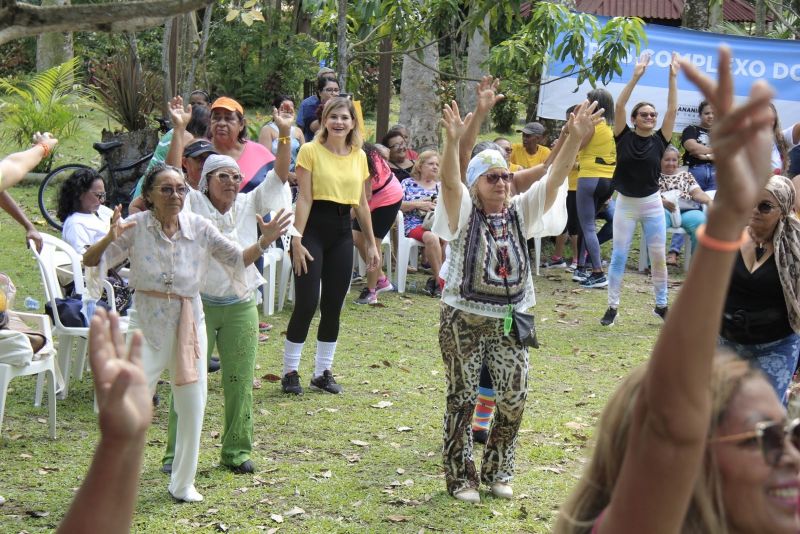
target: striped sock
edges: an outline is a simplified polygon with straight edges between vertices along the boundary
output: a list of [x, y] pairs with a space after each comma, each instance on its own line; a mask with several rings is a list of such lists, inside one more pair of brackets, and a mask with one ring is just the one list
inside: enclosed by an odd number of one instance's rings
[[477, 400], [472, 422], [472, 427], [473, 431], [478, 431], [483, 430], [488, 431], [495, 406], [495, 391], [490, 388], [479, 387]]

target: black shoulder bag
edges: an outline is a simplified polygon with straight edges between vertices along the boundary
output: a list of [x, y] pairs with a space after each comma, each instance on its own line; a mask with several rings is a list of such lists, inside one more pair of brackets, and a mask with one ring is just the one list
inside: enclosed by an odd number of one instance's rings
[[[513, 333], [522, 346], [527, 347], [539, 348], [539, 344], [536, 332], [535, 323], [535, 318], [533, 314], [516, 310], [511, 302], [510, 293], [507, 280], [508, 275], [509, 261], [508, 253], [502, 257], [501, 274], [505, 287], [508, 302], [508, 306], [506, 314], [504, 318], [504, 335], [508, 336]], [[516, 227], [520, 241], [520, 246], [523, 248], [528, 270], [530, 267], [530, 259], [527, 245], [516, 215], [514, 215], [514, 223]], [[495, 244], [495, 250], [498, 251], [499, 249], [493, 235], [485, 216], [479, 209], [478, 212], [487, 228], [490, 237]], [[497, 251], [499, 264], [501, 259]]]

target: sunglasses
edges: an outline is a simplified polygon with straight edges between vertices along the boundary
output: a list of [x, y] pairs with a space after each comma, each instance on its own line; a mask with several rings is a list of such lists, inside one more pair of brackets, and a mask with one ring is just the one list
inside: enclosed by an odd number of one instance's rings
[[407, 149], [407, 144], [405, 143], [397, 143], [399, 144], [395, 144], [388, 147], [391, 150], [403, 150]]
[[241, 174], [232, 174], [221, 172], [214, 175], [220, 182], [230, 182], [237, 183], [241, 182], [243, 178]]
[[489, 174], [484, 174], [489, 184], [493, 185], [497, 184], [499, 180], [503, 180], [503, 182], [508, 183], [512, 182], [514, 174], [512, 173], [493, 173]]
[[104, 202], [105, 201], [107, 197], [105, 192], [91, 192], [100, 202]]
[[780, 423], [772, 421], [763, 421], [756, 424], [754, 430], [747, 432], [711, 439], [709, 443], [719, 443], [734, 442], [744, 447], [759, 444], [766, 464], [774, 467], [778, 464], [785, 451], [786, 438], [788, 437], [794, 448], [800, 450], [800, 418], [791, 421], [784, 426]]
[[656, 118], [658, 113], [654, 112], [640, 112], [639, 111], [638, 116], [644, 118]]
[[177, 188], [167, 186], [163, 186], [159, 188], [159, 192], [166, 197], [170, 197], [176, 194], [180, 197], [184, 197], [188, 194], [189, 188], [185, 186], [181, 186]]
[[772, 210], [778, 207], [767, 201], [762, 201], [757, 204], [756, 208], [759, 213], [763, 215], [769, 214]]

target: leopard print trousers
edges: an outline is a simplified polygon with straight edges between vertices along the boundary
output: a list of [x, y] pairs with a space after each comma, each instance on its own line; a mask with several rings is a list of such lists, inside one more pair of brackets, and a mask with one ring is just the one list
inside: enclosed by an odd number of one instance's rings
[[484, 452], [480, 481], [487, 485], [497, 482], [509, 483], [513, 476], [515, 446], [527, 396], [528, 351], [515, 339], [503, 335], [503, 319], [482, 316], [462, 311], [441, 303], [439, 342], [446, 373], [447, 389], [446, 409], [444, 417], [444, 435], [443, 458], [447, 489], [452, 494], [466, 488], [478, 488], [479, 481], [472, 455], [473, 446], [471, 424], [476, 401], [481, 365], [485, 361], [491, 375], [496, 393], [496, 410]]

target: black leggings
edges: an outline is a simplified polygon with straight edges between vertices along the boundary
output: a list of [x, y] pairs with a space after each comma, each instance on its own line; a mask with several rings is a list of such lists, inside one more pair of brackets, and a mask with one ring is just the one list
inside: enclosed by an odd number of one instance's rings
[[301, 243], [314, 259], [307, 262], [308, 272], [299, 276], [295, 275], [295, 299], [294, 308], [287, 329], [287, 340], [294, 343], [304, 343], [318, 304], [321, 316], [316, 340], [324, 342], [335, 342], [338, 337], [341, 310], [350, 285], [353, 263], [353, 245], [350, 215], [350, 206], [327, 201], [313, 201]]

